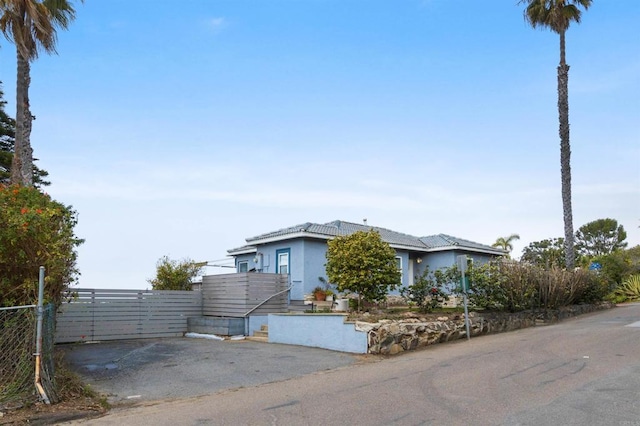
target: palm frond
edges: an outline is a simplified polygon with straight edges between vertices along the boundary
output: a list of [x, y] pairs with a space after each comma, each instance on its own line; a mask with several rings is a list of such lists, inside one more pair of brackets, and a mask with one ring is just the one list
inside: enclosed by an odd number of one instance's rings
[[561, 33], [567, 30], [572, 22], [581, 23], [582, 9], [587, 10], [591, 5], [593, 0], [522, 0], [518, 3], [527, 5], [524, 11], [525, 20], [534, 28], [541, 27], [550, 29], [557, 33]]

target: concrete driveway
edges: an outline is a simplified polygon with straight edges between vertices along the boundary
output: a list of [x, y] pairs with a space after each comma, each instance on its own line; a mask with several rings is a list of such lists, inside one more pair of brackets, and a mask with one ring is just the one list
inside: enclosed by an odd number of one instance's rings
[[266, 383], [281, 381], [320, 371], [335, 369], [353, 364], [366, 357], [321, 349], [247, 341], [222, 341], [188, 338], [164, 338], [63, 345], [56, 348], [64, 352], [65, 359], [72, 369], [97, 391], [107, 396], [109, 403], [116, 404], [130, 402], [191, 397], [205, 395], [224, 390], [253, 386]]

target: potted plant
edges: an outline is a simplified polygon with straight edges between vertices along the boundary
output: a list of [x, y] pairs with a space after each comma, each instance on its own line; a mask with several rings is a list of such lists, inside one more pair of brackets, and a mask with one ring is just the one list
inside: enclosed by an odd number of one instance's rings
[[326, 293], [324, 289], [320, 286], [318, 286], [313, 290], [312, 294], [314, 295], [316, 301], [324, 301], [326, 298]]
[[325, 300], [328, 301], [333, 301], [334, 299], [334, 292], [330, 289], [326, 289], [325, 292]]

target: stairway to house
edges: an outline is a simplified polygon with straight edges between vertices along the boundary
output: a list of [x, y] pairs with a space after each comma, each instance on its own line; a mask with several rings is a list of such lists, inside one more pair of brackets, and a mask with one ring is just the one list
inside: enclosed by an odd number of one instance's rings
[[262, 324], [260, 330], [255, 330], [252, 336], [248, 337], [247, 336], [247, 340], [264, 342], [268, 342], [268, 325], [266, 325]]

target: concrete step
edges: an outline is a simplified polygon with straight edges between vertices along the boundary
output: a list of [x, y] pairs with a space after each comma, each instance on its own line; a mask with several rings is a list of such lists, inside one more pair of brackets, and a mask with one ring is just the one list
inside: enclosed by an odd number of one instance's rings
[[252, 336], [247, 337], [246, 339], [251, 341], [268, 342], [268, 325], [261, 325], [261, 326], [260, 330], [256, 330], [254, 331]]
[[253, 332], [253, 337], [263, 337], [268, 338], [268, 329], [267, 331], [261, 330], [257, 330]]
[[260, 330], [256, 330], [253, 332], [253, 336], [251, 336], [247, 337], [247, 340], [250, 340], [254, 342], [269, 342], [269, 326], [265, 325], [261, 325], [263, 326], [260, 326]]

